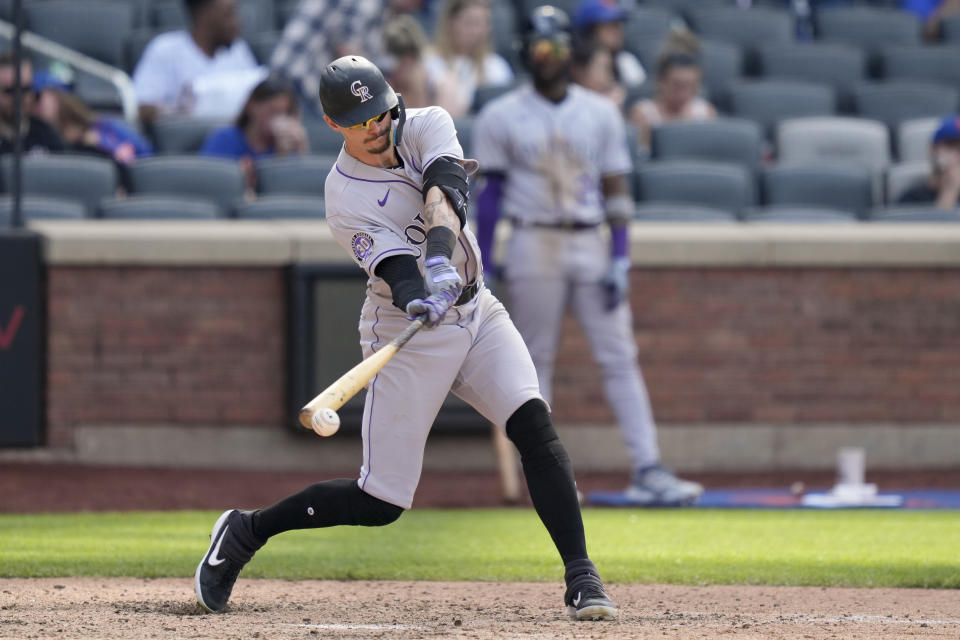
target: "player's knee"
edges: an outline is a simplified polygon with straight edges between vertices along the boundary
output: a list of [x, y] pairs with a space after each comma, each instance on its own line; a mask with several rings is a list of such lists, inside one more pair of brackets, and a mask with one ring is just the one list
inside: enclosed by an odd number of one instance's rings
[[515, 445], [522, 456], [538, 449], [555, 441], [560, 442], [557, 435], [545, 403], [538, 399], [532, 399], [523, 404], [511, 415], [506, 424], [506, 433], [508, 437]]
[[358, 486], [356, 491], [360, 494], [357, 504], [354, 518], [357, 524], [364, 526], [384, 526], [395, 522], [404, 512], [403, 508], [375, 497], [363, 491]]

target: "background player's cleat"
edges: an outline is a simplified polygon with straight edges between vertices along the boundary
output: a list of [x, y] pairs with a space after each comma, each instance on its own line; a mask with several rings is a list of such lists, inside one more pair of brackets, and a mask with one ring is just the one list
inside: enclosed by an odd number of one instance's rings
[[252, 529], [252, 512], [233, 509], [224, 512], [215, 523], [211, 535], [210, 545], [195, 572], [195, 589], [199, 605], [211, 612], [219, 612], [225, 607], [237, 578], [242, 568], [265, 542], [256, 537]]
[[601, 579], [590, 562], [589, 567], [582, 573], [571, 575], [571, 571], [567, 570], [567, 588], [564, 599], [569, 616], [574, 620], [613, 620], [617, 618], [618, 610], [616, 606], [606, 593]]
[[698, 483], [688, 481], [678, 478], [672, 473], [658, 464], [636, 473], [631, 484], [625, 491], [625, 496], [628, 502], [639, 505], [676, 506], [682, 506], [695, 504], [704, 490], [703, 486]]

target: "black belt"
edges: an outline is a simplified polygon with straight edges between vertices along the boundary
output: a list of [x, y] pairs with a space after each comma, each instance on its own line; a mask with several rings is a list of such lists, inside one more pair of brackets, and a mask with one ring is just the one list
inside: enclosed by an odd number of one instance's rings
[[455, 306], [461, 306], [471, 301], [480, 289], [480, 282], [478, 281], [464, 288], [455, 303]]
[[512, 218], [510, 220], [513, 226], [519, 228], [543, 228], [568, 231], [577, 231], [593, 229], [599, 226], [601, 222], [566, 221], [554, 222], [526, 221]]

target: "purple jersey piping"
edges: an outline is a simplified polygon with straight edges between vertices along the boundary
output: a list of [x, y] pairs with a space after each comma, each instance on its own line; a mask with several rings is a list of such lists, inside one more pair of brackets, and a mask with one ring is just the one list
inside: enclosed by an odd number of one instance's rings
[[340, 169], [339, 165], [335, 165], [337, 172], [350, 179], [370, 183], [397, 183], [406, 185], [414, 189], [418, 192], [422, 190], [414, 184], [405, 180], [395, 179], [380, 180], [374, 179], [369, 179], [352, 176], [346, 173]]
[[[378, 373], [371, 382], [370, 391], [370, 410], [368, 415], [367, 434], [367, 469], [360, 487], [363, 490], [371, 472], [372, 466], [372, 450], [371, 445], [372, 439], [370, 431], [371, 431], [373, 422], [373, 414], [375, 398], [375, 385], [379, 375]], [[380, 307], [375, 307], [375, 321], [371, 327], [371, 331], [375, 337], [375, 341], [371, 345], [371, 351], [375, 353], [375, 345], [379, 343], [380, 338], [375, 329], [379, 321], [379, 311]]]

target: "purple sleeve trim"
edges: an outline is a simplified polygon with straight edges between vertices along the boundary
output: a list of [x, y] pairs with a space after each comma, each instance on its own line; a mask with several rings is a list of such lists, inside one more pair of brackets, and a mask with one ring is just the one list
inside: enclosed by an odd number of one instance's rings
[[496, 226], [500, 216], [500, 200], [502, 196], [503, 184], [503, 177], [495, 175], [487, 175], [485, 187], [477, 199], [477, 239], [484, 268], [492, 277], [494, 268], [493, 259], [493, 246]]
[[611, 227], [611, 255], [615, 258], [628, 258], [628, 227], [619, 225]]

